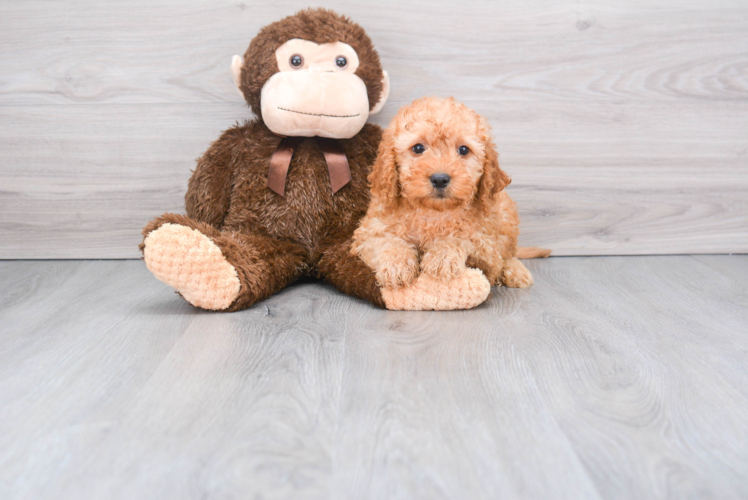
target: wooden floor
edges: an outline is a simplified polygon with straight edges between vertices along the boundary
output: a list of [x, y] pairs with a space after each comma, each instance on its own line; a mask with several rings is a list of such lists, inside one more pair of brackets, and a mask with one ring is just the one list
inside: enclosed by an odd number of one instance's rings
[[0, 261], [0, 499], [18, 499], [365, 498], [535, 499], [748, 498], [748, 256], [677, 256], [673, 257], [577, 257], [528, 262], [537, 284], [529, 290], [496, 289], [487, 303], [473, 311], [408, 313], [379, 310], [314, 281], [300, 283], [243, 312], [221, 315], [193, 309], [148, 273], [142, 261]]

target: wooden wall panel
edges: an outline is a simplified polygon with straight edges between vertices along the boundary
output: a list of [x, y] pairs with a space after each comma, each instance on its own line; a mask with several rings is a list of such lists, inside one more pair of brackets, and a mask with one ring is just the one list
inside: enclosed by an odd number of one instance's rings
[[[505, 168], [514, 178], [510, 193], [517, 199], [523, 222], [521, 244], [548, 245], [559, 255], [748, 252], [748, 23], [748, 5], [741, 1], [629, 2], [623, 6], [609, 0], [596, 2], [474, 2], [457, 6], [454, 2], [331, 2], [326, 5], [350, 16], [368, 30], [393, 81], [390, 102], [373, 121], [385, 126], [398, 107], [422, 95], [454, 95], [490, 118]], [[183, 209], [183, 195], [193, 162], [225, 128], [251, 116], [228, 76], [231, 55], [242, 52], [260, 27], [306, 6], [305, 2], [127, 2], [32, 2], [0, 2], [0, 258], [136, 258], [140, 229], [153, 215]]]

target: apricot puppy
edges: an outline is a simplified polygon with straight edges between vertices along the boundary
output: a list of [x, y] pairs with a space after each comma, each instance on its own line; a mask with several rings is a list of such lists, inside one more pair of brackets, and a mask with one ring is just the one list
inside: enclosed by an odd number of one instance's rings
[[384, 133], [370, 178], [372, 198], [368, 211], [355, 233], [352, 251], [374, 270], [379, 284], [387, 289], [410, 285], [421, 273], [446, 282], [463, 275], [468, 267], [480, 269], [492, 285], [502, 284], [512, 287], [529, 287], [533, 282], [531, 273], [517, 258], [517, 239], [519, 232], [519, 220], [515, 204], [503, 190], [512, 180], [499, 168], [498, 157], [486, 119], [454, 99], [422, 98], [401, 109]]

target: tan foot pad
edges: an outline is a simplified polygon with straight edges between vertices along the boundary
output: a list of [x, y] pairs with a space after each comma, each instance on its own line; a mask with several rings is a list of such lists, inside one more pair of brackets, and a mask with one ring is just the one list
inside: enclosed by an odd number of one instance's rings
[[219, 247], [205, 235], [188, 227], [170, 223], [166, 223], [150, 233], [145, 240], [144, 259], [149, 270], [161, 281], [174, 288], [192, 305], [206, 309], [219, 310], [228, 308], [238, 295], [241, 287], [236, 270], [224, 257]]
[[478, 306], [486, 300], [490, 292], [490, 283], [480, 270], [468, 268], [463, 275], [453, 280], [444, 282], [424, 275], [419, 276], [411, 285], [400, 288], [392, 288], [382, 289], [382, 293], [387, 309], [394, 310], [445, 310], [468, 309]]

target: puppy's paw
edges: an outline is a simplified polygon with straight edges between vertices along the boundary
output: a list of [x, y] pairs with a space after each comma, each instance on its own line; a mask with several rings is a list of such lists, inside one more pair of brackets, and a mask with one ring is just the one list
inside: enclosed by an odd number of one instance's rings
[[384, 288], [396, 288], [409, 285], [418, 276], [418, 262], [416, 252], [406, 251], [396, 251], [392, 250], [383, 252], [380, 256], [378, 266], [376, 272], [376, 279], [379, 285]]
[[458, 253], [452, 252], [445, 250], [433, 250], [425, 253], [421, 260], [421, 271], [422, 273], [435, 279], [439, 279], [443, 281], [448, 281], [458, 277], [465, 273], [466, 267], [465, 259]]
[[505, 262], [502, 272], [502, 282], [506, 287], [523, 288], [530, 287], [533, 283], [533, 278], [530, 272], [520, 261], [513, 257]]

